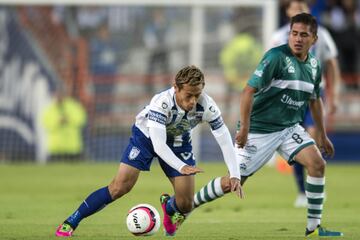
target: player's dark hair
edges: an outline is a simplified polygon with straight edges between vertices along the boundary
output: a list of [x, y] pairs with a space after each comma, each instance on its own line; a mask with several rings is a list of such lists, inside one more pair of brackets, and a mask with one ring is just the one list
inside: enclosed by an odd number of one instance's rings
[[191, 86], [196, 86], [200, 84], [205, 85], [204, 76], [204, 75], [200, 69], [193, 65], [182, 68], [178, 73], [177, 73], [175, 78], [175, 82], [179, 89], [181, 89], [183, 84], [188, 84]]
[[313, 36], [317, 36], [317, 33], [318, 25], [315, 17], [310, 14], [306, 13], [300, 13], [291, 18], [290, 27], [291, 29], [294, 23], [302, 23], [306, 25], [310, 26], [310, 31], [315, 35]]

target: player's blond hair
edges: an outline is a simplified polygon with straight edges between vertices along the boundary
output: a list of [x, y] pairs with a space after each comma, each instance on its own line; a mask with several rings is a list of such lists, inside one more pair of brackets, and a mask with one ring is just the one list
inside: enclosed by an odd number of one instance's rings
[[193, 65], [182, 68], [182, 69], [177, 73], [175, 78], [175, 82], [178, 88], [181, 89], [184, 84], [188, 84], [191, 86], [196, 86], [201, 84], [204, 86], [205, 84], [204, 75], [200, 69]]

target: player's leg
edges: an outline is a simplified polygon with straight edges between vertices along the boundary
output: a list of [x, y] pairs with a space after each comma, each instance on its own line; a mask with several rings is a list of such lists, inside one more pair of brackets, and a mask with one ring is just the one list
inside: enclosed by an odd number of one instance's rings
[[[227, 176], [218, 177], [210, 181], [197, 192], [194, 196], [194, 208], [200, 207], [199, 206], [217, 199], [232, 191], [231, 190], [231, 188], [229, 175], [225, 175]], [[247, 178], [246, 176], [242, 176], [241, 179], [241, 185], [243, 186]]]
[[296, 156], [296, 161], [302, 163], [307, 170], [308, 174], [305, 187], [306, 193], [308, 200], [308, 209], [307, 226], [305, 236], [341, 236], [344, 235], [340, 232], [334, 231], [330, 231], [325, 229], [320, 226], [322, 217], [323, 203], [324, 199], [325, 173], [325, 162], [322, 157], [320, 152], [314, 144], [305, 148], [299, 152]]
[[[254, 134], [250, 133], [248, 136], [248, 142], [244, 148], [239, 148], [235, 145], [235, 150], [238, 164], [240, 168], [241, 172], [241, 184], [245, 184], [244, 183], [249, 175], [250, 176], [258, 170], [271, 159], [280, 143], [279, 137], [281, 133], [261, 134]], [[212, 180], [200, 189], [194, 196], [194, 207], [198, 207], [202, 205], [222, 197], [226, 193], [230, 192], [230, 181], [229, 176], [224, 176], [222, 177], [218, 177]], [[274, 144], [267, 144], [272, 143]]]
[[211, 180], [208, 184], [202, 187], [194, 196], [194, 206], [195, 208], [205, 203], [210, 202], [218, 198], [220, 198], [230, 191], [230, 189], [228, 186], [230, 182], [230, 181], [228, 174], [227, 176], [219, 177], [216, 178]]
[[80, 205], [77, 210], [66, 219], [63, 224], [59, 226], [56, 232], [56, 236], [64, 237], [71, 236], [73, 231], [74, 231], [82, 220], [87, 217], [99, 211], [105, 207], [105, 206], [129, 192], [135, 184], [139, 176], [140, 170], [133, 167], [124, 163], [120, 163], [118, 172], [115, 177], [109, 185], [99, 189], [90, 194]]
[[[293, 165], [293, 172], [295, 180], [296, 185], [298, 190], [298, 194], [294, 203], [294, 206], [299, 208], [303, 207], [307, 207], [307, 200], [305, 192], [305, 170], [303, 166], [299, 163], [295, 162]], [[315, 137], [316, 130], [315, 132], [314, 122], [311, 115], [309, 108], [308, 107], [305, 113], [305, 114], [303, 123], [301, 124], [307, 131], [313, 139], [317, 139]]]
[[322, 214], [324, 193], [325, 177], [324, 178], [326, 164], [322, 157], [320, 152], [316, 146], [314, 140], [304, 131], [303, 127], [298, 125], [288, 129], [289, 133], [279, 149], [280, 154], [291, 163], [295, 160], [306, 168], [307, 172], [306, 184], [305, 185], [305, 190], [308, 201], [308, 214], [307, 221], [306, 236], [313, 234], [317, 236], [340, 236], [341, 233], [337, 232], [328, 231], [320, 227]]
[[[169, 179], [173, 187], [174, 191], [174, 195], [170, 196], [167, 194], [161, 194], [160, 200], [163, 212], [163, 224], [166, 235], [174, 235], [177, 229], [180, 225], [185, 219], [188, 213], [190, 213], [193, 207], [194, 183], [194, 175], [183, 175], [174, 169], [172, 168], [161, 159], [159, 159], [160, 166], [166, 175]], [[192, 153], [188, 152], [183, 152], [174, 154], [178, 157], [187, 164], [193, 166], [195, 165], [195, 161]]]
[[98, 190], [90, 194], [74, 213], [64, 221], [64, 223], [59, 226], [56, 232], [56, 236], [71, 236], [73, 230], [77, 227], [81, 220], [91, 215], [105, 207], [106, 205], [119, 198], [130, 191], [137, 181], [140, 171], [149, 171], [153, 156], [146, 147], [149, 145], [148, 140], [138, 129], [134, 127], [132, 138], [122, 156], [117, 174], [109, 185]]
[[294, 206], [298, 208], [306, 207], [307, 205], [307, 199], [305, 193], [305, 179], [304, 168], [301, 164], [296, 162], [293, 166], [293, 171], [296, 183], [298, 190], [298, 194], [296, 199], [294, 203]]
[[323, 204], [324, 191], [325, 179], [324, 175], [325, 171], [325, 161], [323, 160], [319, 151], [315, 145], [311, 145], [304, 148], [298, 152], [295, 158], [297, 162], [301, 163], [307, 170], [307, 175], [305, 188], [307, 197], [309, 202], [308, 211], [308, 223], [307, 227], [309, 230], [313, 230], [320, 224], [321, 220]]
[[162, 194], [160, 198], [162, 209], [164, 214], [163, 219], [163, 223], [166, 236], [167, 235], [173, 236], [177, 230], [191, 211], [193, 207], [194, 181], [194, 175], [186, 176], [169, 177], [169, 179], [172, 184], [174, 191], [174, 195], [170, 196], [167, 194]]

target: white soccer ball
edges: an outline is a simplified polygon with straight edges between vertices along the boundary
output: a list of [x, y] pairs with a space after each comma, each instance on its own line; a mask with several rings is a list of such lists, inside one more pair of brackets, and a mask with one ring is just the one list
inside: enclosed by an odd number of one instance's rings
[[127, 226], [129, 231], [136, 236], [147, 236], [152, 235], [158, 231], [160, 227], [160, 216], [157, 210], [152, 206], [148, 204], [138, 204], [130, 209], [127, 216], [126, 221]]

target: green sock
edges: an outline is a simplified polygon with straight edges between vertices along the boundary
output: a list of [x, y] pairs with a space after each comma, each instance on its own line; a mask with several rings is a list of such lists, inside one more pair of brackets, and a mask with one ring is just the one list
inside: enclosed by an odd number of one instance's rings
[[325, 177], [320, 177], [322, 178], [307, 176], [305, 188], [306, 192], [306, 195], [308, 199], [308, 204], [307, 225], [307, 229], [311, 231], [315, 229], [320, 223], [321, 222], [323, 205], [324, 193]]
[[195, 208], [200, 206], [208, 202], [210, 202], [214, 200], [223, 196], [225, 194], [224, 193], [221, 187], [221, 177], [219, 177], [217, 178], [212, 180], [206, 185], [200, 189], [201, 190], [194, 194], [194, 206]]

